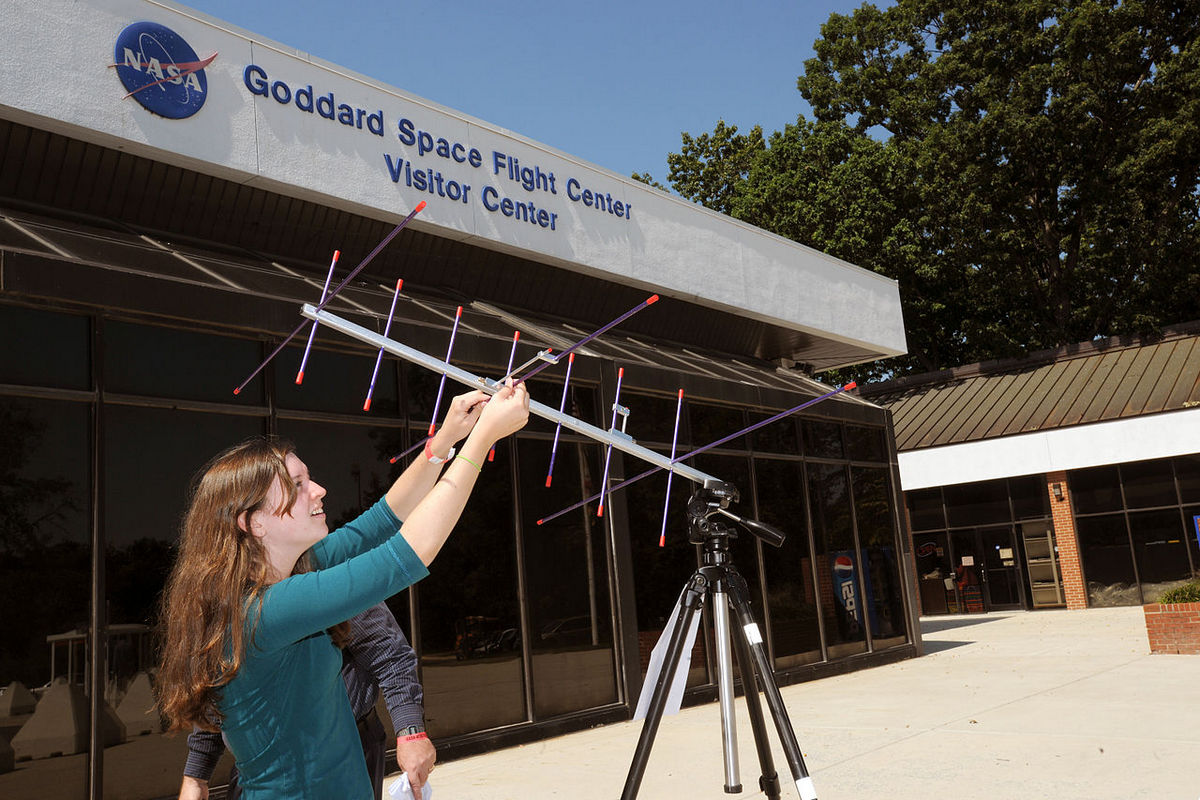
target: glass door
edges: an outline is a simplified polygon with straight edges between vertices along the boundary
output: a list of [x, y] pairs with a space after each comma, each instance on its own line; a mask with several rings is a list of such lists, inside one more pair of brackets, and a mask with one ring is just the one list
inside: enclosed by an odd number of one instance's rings
[[963, 612], [972, 613], [1023, 608], [1014, 534], [1010, 526], [951, 531], [951, 540], [956, 592]]

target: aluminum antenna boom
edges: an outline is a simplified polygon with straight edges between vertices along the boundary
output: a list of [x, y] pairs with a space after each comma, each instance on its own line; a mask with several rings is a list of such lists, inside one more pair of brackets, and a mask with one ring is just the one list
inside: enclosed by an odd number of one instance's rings
[[[311, 304], [304, 304], [301, 309], [301, 315], [375, 348], [381, 348], [400, 358], [448, 377], [471, 388], [494, 394], [499, 386], [493, 382], [346, 320], [326, 310], [319, 310]], [[705, 486], [722, 483], [719, 479], [681, 462], [672, 463], [670, 457], [641, 446], [629, 438], [599, 428], [531, 399], [530, 412], [603, 444], [611, 446], [661, 469], [666, 469], [687, 479]]]

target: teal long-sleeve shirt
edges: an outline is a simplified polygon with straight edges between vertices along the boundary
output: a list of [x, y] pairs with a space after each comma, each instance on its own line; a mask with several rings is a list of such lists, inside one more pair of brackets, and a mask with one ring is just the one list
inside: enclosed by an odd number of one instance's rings
[[223, 715], [222, 732], [238, 766], [245, 800], [288, 797], [312, 800], [373, 800], [373, 788], [365, 766], [360, 740], [341, 676], [342, 655], [325, 631], [425, 577], [428, 571], [399, 532], [401, 523], [382, 499], [354, 521], [328, 535], [310, 550], [315, 571], [286, 578], [265, 590], [257, 622], [251, 607], [246, 628], [254, 632], [239, 672], [224, 689], [218, 706]]

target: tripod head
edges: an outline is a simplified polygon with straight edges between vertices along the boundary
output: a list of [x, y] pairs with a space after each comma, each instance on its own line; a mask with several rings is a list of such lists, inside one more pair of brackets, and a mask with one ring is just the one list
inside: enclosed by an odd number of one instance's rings
[[731, 539], [736, 538], [737, 534], [735, 529], [718, 516], [728, 518], [765, 543], [778, 548], [785, 542], [786, 534], [774, 527], [762, 522], [741, 517], [728, 510], [729, 505], [739, 502], [740, 495], [736, 487], [728, 483], [717, 481], [706, 481], [704, 485], [696, 490], [688, 502], [689, 528], [689, 541], [696, 544], [720, 537]]

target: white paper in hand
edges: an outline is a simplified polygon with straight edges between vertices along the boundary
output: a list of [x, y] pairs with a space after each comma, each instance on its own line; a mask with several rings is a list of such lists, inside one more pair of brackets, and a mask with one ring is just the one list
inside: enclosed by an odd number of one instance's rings
[[[659, 677], [681, 605], [682, 592], [664, 630], [652, 651], [642, 689], [633, 720], [645, 718], [654, 689]], [[685, 644], [676, 673], [671, 684], [663, 714], [668, 715], [677, 713], [680, 708], [690, 666], [690, 661], [701, 615], [697, 612], [692, 618]]]
[[[415, 800], [409, 780], [406, 773], [402, 773], [399, 779], [395, 780], [391, 785], [388, 792], [389, 796], [395, 800]], [[432, 788], [428, 779], [423, 785], [420, 800], [429, 800], [432, 796]]]

